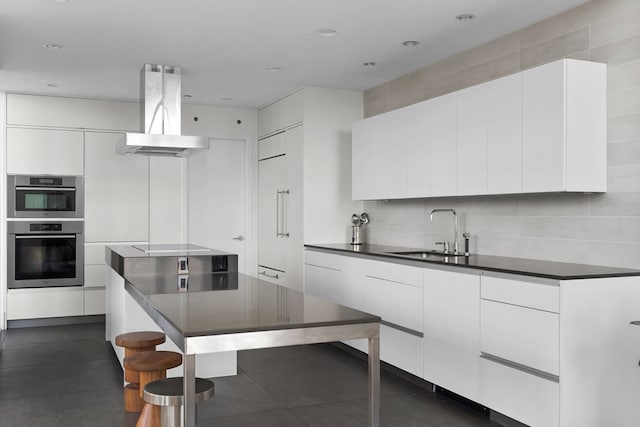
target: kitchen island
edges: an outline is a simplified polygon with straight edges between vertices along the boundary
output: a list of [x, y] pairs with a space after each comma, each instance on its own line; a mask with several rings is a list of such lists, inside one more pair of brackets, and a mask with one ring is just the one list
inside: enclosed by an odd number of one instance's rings
[[[369, 367], [369, 425], [378, 427], [379, 423], [379, 395], [380, 389], [379, 366], [379, 317], [290, 289], [263, 281], [231, 270], [236, 255], [223, 253], [203, 254], [165, 253], [154, 257], [132, 251], [131, 247], [115, 246], [107, 248], [107, 261], [113, 273], [123, 278], [124, 291], [159, 327], [184, 355], [185, 399], [184, 426], [195, 426], [195, 405], [194, 386], [197, 366], [203, 362], [195, 356], [232, 352], [243, 350], [364, 338], [368, 339]], [[175, 268], [186, 255], [189, 259], [190, 273], [187, 278], [177, 274]], [[110, 311], [108, 306], [107, 325], [109, 329], [109, 316], [118, 315]], [[224, 271], [222, 257], [227, 259]], [[214, 273], [206, 266], [213, 266]]]

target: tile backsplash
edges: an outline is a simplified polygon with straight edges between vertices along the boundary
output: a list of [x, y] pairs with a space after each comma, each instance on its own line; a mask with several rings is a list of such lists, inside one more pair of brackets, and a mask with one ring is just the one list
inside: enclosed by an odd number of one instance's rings
[[563, 58], [571, 58], [607, 62], [608, 69], [608, 192], [604, 194], [559, 194], [477, 197], [459, 197], [365, 202], [365, 210], [371, 217], [367, 237], [368, 242], [415, 247], [436, 248], [435, 241], [453, 239], [453, 219], [446, 215], [437, 215], [431, 223], [429, 213], [436, 208], [453, 208], [458, 212], [460, 231], [459, 241], [462, 249], [462, 232], [471, 232], [471, 250], [476, 253], [640, 268], [640, 0], [595, 0], [369, 90], [365, 92], [365, 116], [375, 115]]

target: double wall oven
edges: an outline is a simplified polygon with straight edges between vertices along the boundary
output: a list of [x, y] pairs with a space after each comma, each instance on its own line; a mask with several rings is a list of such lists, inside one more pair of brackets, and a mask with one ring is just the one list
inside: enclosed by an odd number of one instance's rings
[[8, 179], [8, 218], [7, 227], [8, 241], [7, 261], [8, 289], [44, 287], [82, 286], [84, 279], [84, 249], [83, 194], [82, 177], [68, 176], [32, 176], [10, 175]]

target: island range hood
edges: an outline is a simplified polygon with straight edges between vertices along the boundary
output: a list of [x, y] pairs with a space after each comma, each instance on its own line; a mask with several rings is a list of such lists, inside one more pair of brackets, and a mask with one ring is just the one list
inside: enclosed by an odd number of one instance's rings
[[121, 154], [138, 154], [177, 157], [187, 157], [202, 150], [210, 148], [208, 138], [204, 137], [181, 135], [181, 84], [180, 67], [151, 64], [145, 64], [141, 71], [141, 90], [143, 94], [143, 102], [142, 111], [144, 118], [144, 133], [126, 133], [116, 146], [116, 153]]

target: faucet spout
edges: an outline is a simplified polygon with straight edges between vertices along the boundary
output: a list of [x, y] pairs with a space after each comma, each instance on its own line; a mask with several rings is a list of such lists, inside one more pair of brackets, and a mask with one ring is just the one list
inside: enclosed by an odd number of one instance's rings
[[454, 254], [457, 254], [459, 249], [458, 244], [458, 217], [456, 211], [453, 209], [433, 209], [430, 214], [430, 220], [432, 223], [434, 214], [441, 213], [452, 213], [454, 220]]

